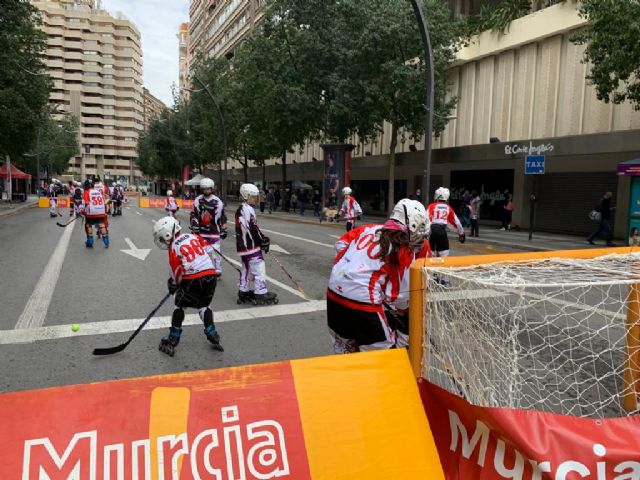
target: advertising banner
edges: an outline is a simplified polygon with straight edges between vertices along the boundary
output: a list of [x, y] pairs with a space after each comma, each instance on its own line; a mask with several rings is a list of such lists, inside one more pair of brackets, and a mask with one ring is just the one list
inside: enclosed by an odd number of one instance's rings
[[[164, 209], [165, 203], [165, 198], [139, 198], [139, 208], [153, 208]], [[189, 210], [193, 208], [194, 201], [190, 200], [176, 199], [176, 203], [180, 208]]]
[[353, 145], [343, 144], [326, 144], [321, 146], [324, 153], [323, 200], [323, 207], [333, 209], [340, 207], [342, 200], [342, 196], [341, 189], [350, 184], [350, 169], [351, 153], [354, 147]]

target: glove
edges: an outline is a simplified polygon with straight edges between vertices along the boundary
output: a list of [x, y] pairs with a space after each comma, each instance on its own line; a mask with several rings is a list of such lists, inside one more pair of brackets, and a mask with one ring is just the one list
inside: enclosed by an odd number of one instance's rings
[[226, 229], [221, 229], [220, 232], [220, 238], [224, 240], [225, 239], [226, 239], [228, 234]]
[[270, 240], [268, 237], [264, 237], [263, 240], [262, 244], [260, 246], [261, 250], [268, 254], [269, 251], [270, 244]]
[[361, 220], [361, 215], [357, 215], [356, 219], [359, 220]]
[[172, 295], [177, 291], [178, 287], [178, 286], [173, 279], [174, 278], [169, 278], [167, 284], [169, 293]]
[[464, 242], [465, 244], [466, 239], [466, 235], [464, 233], [459, 235], [459, 242], [463, 244]]

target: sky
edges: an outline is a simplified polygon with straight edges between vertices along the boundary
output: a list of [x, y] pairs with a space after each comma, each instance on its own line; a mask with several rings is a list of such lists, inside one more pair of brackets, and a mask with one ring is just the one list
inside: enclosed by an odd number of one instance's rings
[[173, 102], [171, 91], [172, 83], [178, 83], [179, 68], [178, 47], [177, 35], [180, 24], [188, 21], [189, 0], [102, 0], [103, 6], [109, 13], [114, 14], [121, 12], [136, 25], [141, 34], [143, 54], [143, 76], [144, 84], [153, 95], [161, 99], [166, 105], [171, 106]]

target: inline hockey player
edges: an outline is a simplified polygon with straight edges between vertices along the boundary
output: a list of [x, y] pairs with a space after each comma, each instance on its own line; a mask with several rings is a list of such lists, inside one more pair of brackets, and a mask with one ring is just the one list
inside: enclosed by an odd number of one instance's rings
[[431, 226], [430, 245], [431, 249], [436, 257], [448, 257], [450, 249], [447, 233], [447, 226], [450, 225], [457, 230], [460, 243], [464, 243], [466, 239], [465, 231], [460, 221], [454, 211], [448, 203], [450, 195], [450, 190], [444, 187], [440, 187], [435, 192], [434, 199], [436, 200], [428, 206], [427, 210]]
[[122, 202], [124, 198], [124, 190], [120, 183], [121, 182], [116, 182], [111, 193], [111, 201], [110, 206], [113, 206], [113, 216], [122, 215]]
[[403, 199], [395, 206], [389, 219], [382, 225], [366, 225], [353, 230], [344, 235], [336, 243], [337, 254], [332, 271], [327, 292], [327, 315], [329, 330], [333, 341], [335, 353], [351, 353], [361, 351], [392, 348], [397, 345], [397, 332], [390, 324], [386, 316], [384, 305], [395, 305], [399, 300], [405, 277], [409, 277], [409, 268], [415, 257], [414, 249], [423, 249], [428, 230], [428, 219], [425, 209], [419, 202]]
[[[243, 202], [238, 208], [235, 215], [236, 247], [242, 261], [241, 271], [238, 283], [238, 304], [251, 303], [255, 305], [274, 304], [278, 303], [277, 295], [267, 290], [265, 267], [263, 252], [268, 254], [270, 242], [269, 238], [262, 233], [258, 225], [255, 211], [253, 207], [257, 204], [259, 196], [259, 189], [254, 184], [243, 184], [240, 188], [240, 195]], [[250, 289], [251, 280], [253, 281], [255, 290]]]
[[53, 196], [52, 195], [49, 199], [49, 209], [50, 217], [56, 217], [58, 216], [57, 209], [57, 198]]
[[171, 216], [175, 218], [178, 211], [180, 207], [178, 206], [176, 201], [173, 195], [173, 190], [167, 190], [166, 195], [167, 195], [165, 201], [164, 208], [167, 213], [167, 215]]
[[70, 192], [70, 205], [69, 216], [79, 215], [83, 211], [84, 203], [83, 196], [84, 198], [84, 191], [80, 182], [74, 181], [73, 186]]
[[183, 234], [179, 223], [175, 218], [168, 216], [157, 221], [154, 226], [153, 233], [154, 241], [159, 248], [169, 251], [169, 261], [171, 276], [168, 281], [168, 288], [170, 293], [175, 295], [175, 308], [172, 315], [172, 320], [169, 334], [161, 339], [159, 350], [171, 356], [175, 354], [175, 349], [179, 343], [182, 331], [182, 325], [185, 316], [184, 308], [196, 308], [204, 325], [204, 333], [207, 339], [215, 349], [220, 351], [224, 350], [220, 343], [220, 337], [215, 327], [212, 311], [210, 307], [215, 291], [217, 282], [215, 271], [210, 255], [211, 245], [198, 235], [190, 233]]
[[219, 278], [222, 273], [221, 256], [215, 252], [220, 252], [220, 240], [227, 238], [227, 219], [224, 210], [224, 204], [213, 192], [215, 184], [213, 180], [209, 178], [203, 178], [200, 183], [200, 187], [202, 192], [194, 201], [193, 209], [190, 216], [190, 227], [191, 231], [198, 234], [213, 247], [211, 255], [213, 264]]
[[362, 210], [360, 206], [353, 196], [352, 188], [348, 187], [343, 187], [342, 192], [344, 199], [341, 208], [338, 213], [338, 217], [343, 217], [346, 221], [346, 231], [349, 232], [355, 225], [356, 220], [359, 219], [362, 214]]
[[87, 248], [93, 248], [94, 243], [93, 232], [93, 226], [96, 226], [98, 237], [101, 237], [105, 248], [109, 248], [108, 221], [105, 198], [104, 187], [100, 188], [95, 188], [90, 180], [85, 181], [84, 200], [84, 209], [83, 213], [85, 217], [85, 230], [87, 238], [85, 244]]

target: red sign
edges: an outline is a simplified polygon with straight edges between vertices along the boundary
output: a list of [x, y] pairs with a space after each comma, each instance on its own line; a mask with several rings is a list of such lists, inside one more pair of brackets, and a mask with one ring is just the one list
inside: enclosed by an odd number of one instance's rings
[[446, 478], [453, 480], [495, 480], [499, 479], [538, 480], [544, 479], [567, 480], [589, 479], [598, 480], [640, 480], [640, 416], [600, 420], [580, 418], [533, 411], [475, 406], [422, 378], [418, 385], [436, 443]]

